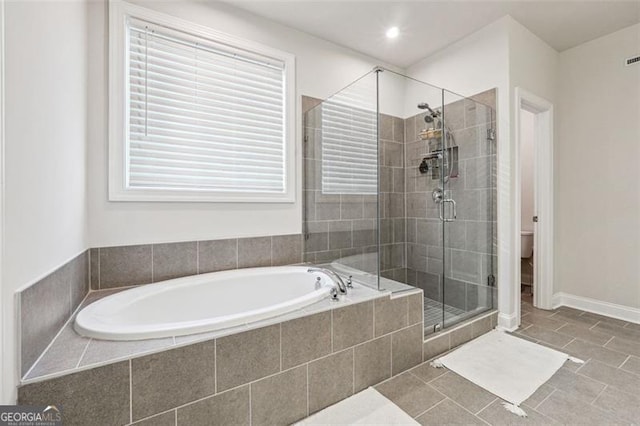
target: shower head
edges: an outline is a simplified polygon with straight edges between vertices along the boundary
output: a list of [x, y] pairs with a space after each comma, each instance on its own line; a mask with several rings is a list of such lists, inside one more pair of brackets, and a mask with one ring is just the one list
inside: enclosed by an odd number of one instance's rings
[[429, 111], [431, 115], [425, 115], [424, 120], [424, 121], [428, 123], [432, 123], [436, 117], [437, 118], [440, 114], [439, 110], [438, 112], [437, 112], [432, 109], [431, 108], [428, 103], [424, 102], [420, 103], [416, 106], [420, 109], [425, 109]]

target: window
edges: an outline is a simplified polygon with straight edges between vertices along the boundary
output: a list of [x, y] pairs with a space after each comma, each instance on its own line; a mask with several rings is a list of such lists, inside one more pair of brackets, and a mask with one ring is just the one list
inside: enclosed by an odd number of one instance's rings
[[377, 178], [378, 158], [377, 135], [377, 121], [374, 80], [365, 78], [322, 103], [322, 194], [377, 194]]
[[110, 199], [125, 201], [209, 201], [236, 202], [294, 202], [294, 166], [292, 140], [295, 132], [293, 108], [294, 59], [291, 55], [215, 32], [206, 28], [121, 2], [111, 2], [110, 99]]

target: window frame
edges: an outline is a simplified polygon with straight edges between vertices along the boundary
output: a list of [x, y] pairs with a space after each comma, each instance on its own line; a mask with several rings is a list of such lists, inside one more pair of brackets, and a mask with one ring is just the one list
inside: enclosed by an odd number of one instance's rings
[[[295, 89], [295, 55], [277, 49], [214, 30], [208, 27], [118, 0], [109, 2], [109, 91], [109, 119], [108, 192], [110, 201], [153, 202], [269, 203], [295, 203], [296, 194], [295, 139], [296, 132]], [[284, 151], [283, 161], [284, 173], [284, 191], [280, 193], [246, 192], [227, 192], [206, 190], [196, 191], [176, 189], [152, 189], [127, 187], [127, 166], [129, 129], [128, 48], [128, 31], [127, 22], [129, 17], [142, 20], [216, 42], [229, 45], [282, 61], [284, 65]]]

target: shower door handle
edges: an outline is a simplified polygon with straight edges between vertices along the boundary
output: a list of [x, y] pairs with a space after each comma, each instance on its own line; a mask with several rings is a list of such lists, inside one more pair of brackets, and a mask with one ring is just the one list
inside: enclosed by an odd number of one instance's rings
[[[456, 203], [454, 199], [448, 198], [450, 199], [443, 199], [440, 204], [440, 219], [445, 222], [452, 222], [456, 220], [457, 216], [457, 207]], [[453, 216], [452, 218], [448, 218], [444, 217], [445, 203], [451, 203], [452, 205], [452, 210]]]

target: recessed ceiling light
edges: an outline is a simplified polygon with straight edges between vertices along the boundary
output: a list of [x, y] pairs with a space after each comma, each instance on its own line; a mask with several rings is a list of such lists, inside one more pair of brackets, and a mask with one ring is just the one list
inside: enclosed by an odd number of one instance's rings
[[399, 28], [394, 26], [394, 27], [389, 28], [386, 32], [386, 37], [392, 39], [398, 37], [399, 33]]

